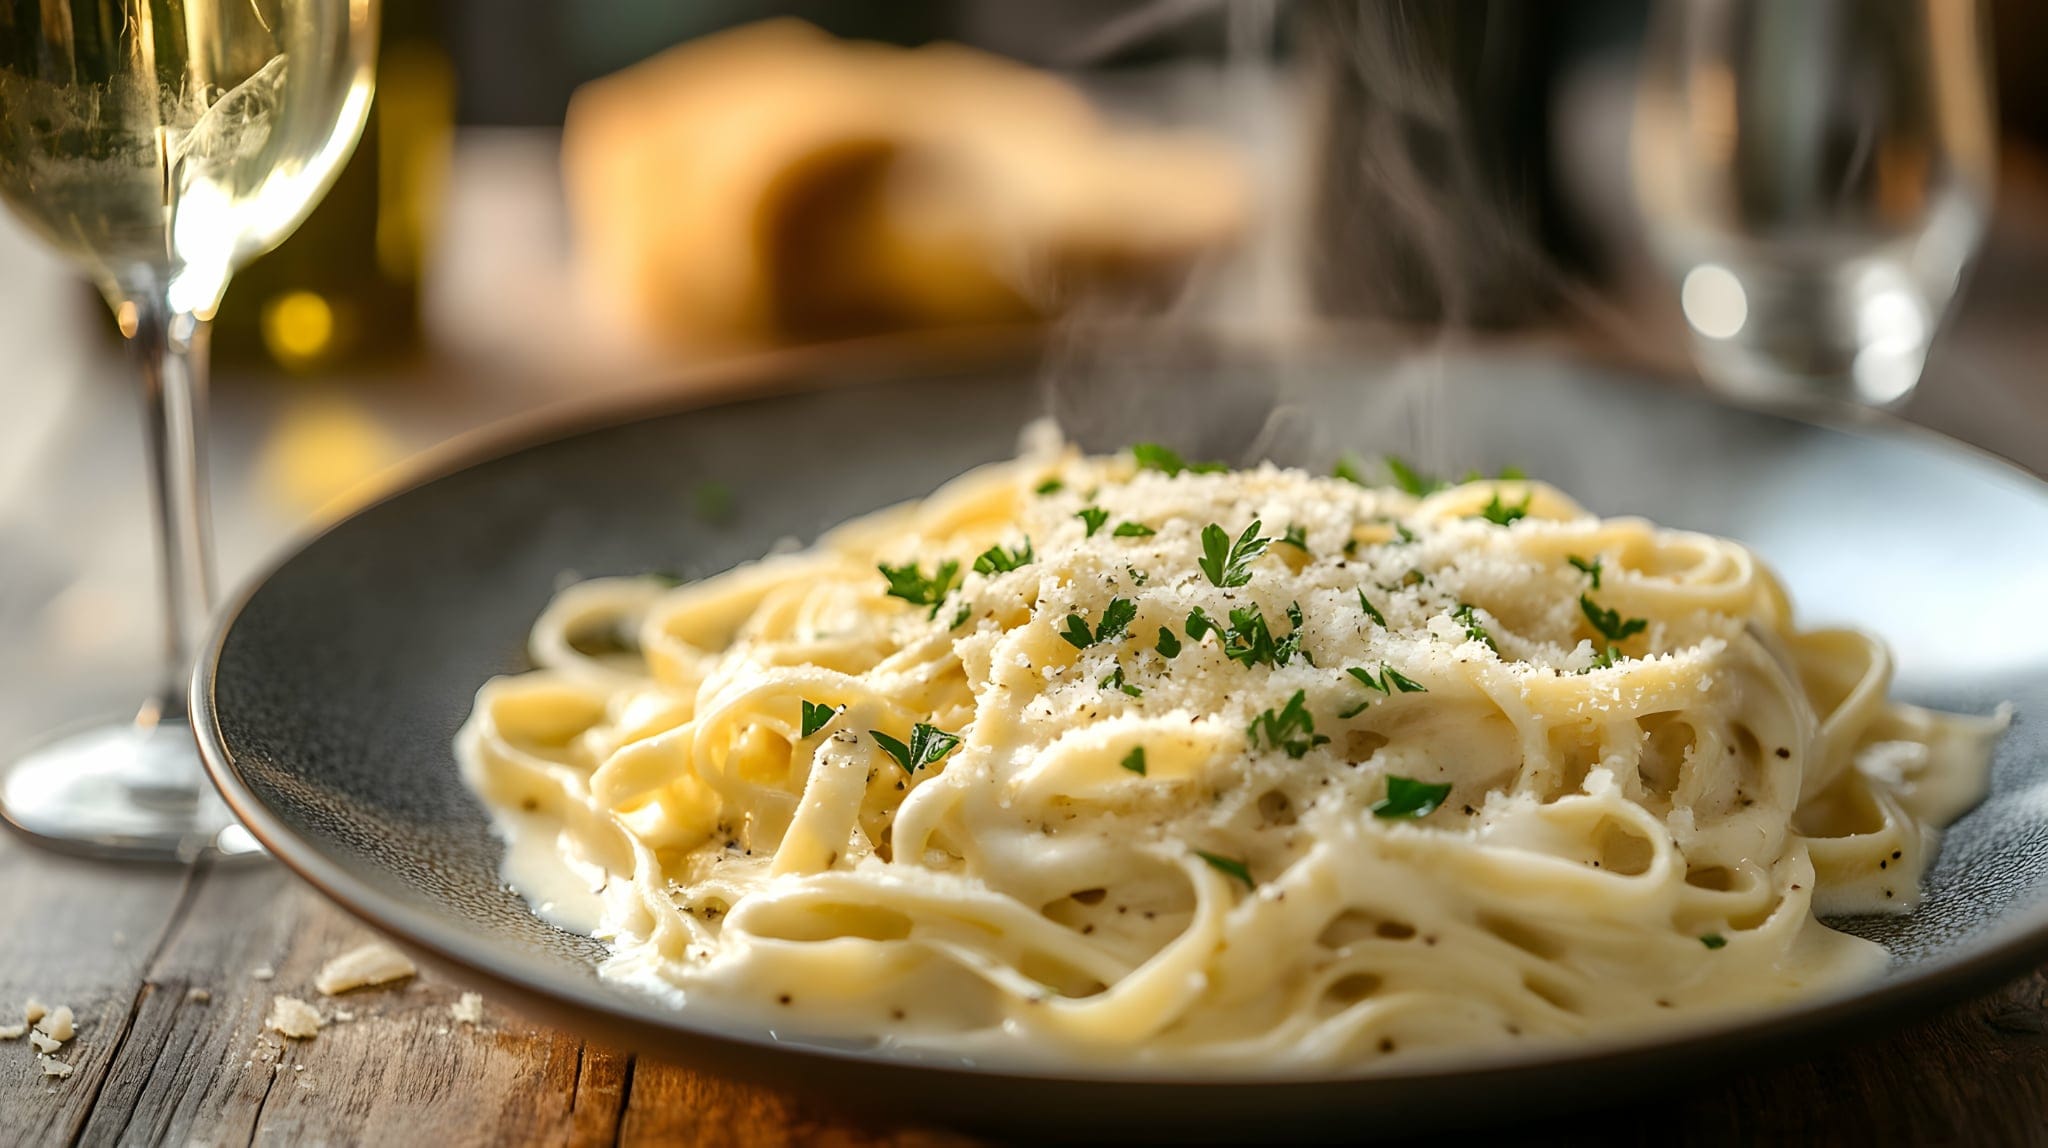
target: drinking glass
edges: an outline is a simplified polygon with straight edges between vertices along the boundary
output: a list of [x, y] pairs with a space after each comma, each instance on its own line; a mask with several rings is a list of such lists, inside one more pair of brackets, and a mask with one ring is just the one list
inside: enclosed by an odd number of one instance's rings
[[377, 0], [0, 0], [0, 199], [32, 230], [91, 277], [113, 309], [142, 375], [159, 557], [163, 638], [161, 682], [138, 717], [66, 735], [16, 760], [0, 786], [0, 812], [13, 826], [53, 844], [105, 855], [157, 858], [188, 856], [220, 841], [234, 824], [201, 771], [184, 701], [193, 650], [207, 620], [214, 585], [204, 472], [204, 408], [207, 325], [235, 268], [284, 240], [318, 201], [355, 145], [371, 99]]
[[1709, 384], [1746, 397], [1778, 401], [1843, 400], [1887, 407], [1904, 401], [1919, 381], [1928, 348], [1986, 226], [1995, 176], [1995, 134], [1987, 12], [1978, 0], [1662, 0], [1653, 12], [1634, 129], [1636, 188], [1653, 249], [1677, 281], [1698, 364]]

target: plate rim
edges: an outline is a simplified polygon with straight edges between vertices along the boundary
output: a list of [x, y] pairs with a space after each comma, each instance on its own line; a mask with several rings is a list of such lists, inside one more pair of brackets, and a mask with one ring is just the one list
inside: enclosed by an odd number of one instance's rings
[[[632, 1012], [616, 997], [575, 984], [527, 976], [467, 933], [372, 888], [283, 821], [243, 779], [221, 729], [215, 691], [227, 640], [248, 605], [276, 576], [332, 533], [385, 505], [447, 478], [549, 444], [689, 411], [825, 391], [877, 369], [913, 377], [1024, 360], [1047, 347], [1046, 332], [1029, 327], [996, 327], [910, 337], [882, 336], [758, 354], [671, 374], [664, 383], [593, 397], [570, 397], [457, 434], [394, 469], [383, 489], [348, 513], [286, 540], [222, 601], [196, 658], [187, 698], [191, 725], [206, 772], [235, 816], [280, 863], [348, 913], [471, 980], [513, 997], [568, 1027], [622, 1036], [634, 1051], [656, 1050], [706, 1065], [717, 1052], [822, 1060], [867, 1071], [943, 1075], [977, 1083], [1092, 1088], [1319, 1090], [1519, 1082], [1562, 1074], [1595, 1078], [1605, 1069], [1638, 1071], [1671, 1060], [1703, 1061], [1736, 1049], [1784, 1048], [1796, 1040], [1829, 1042], [1874, 1025], [1899, 1026], [2006, 981], [2048, 960], [2048, 901], [1994, 925], [1984, 947], [1920, 971], [1801, 1001], [1740, 1012], [1731, 1018], [1578, 1044], [1547, 1044], [1528, 1051], [1477, 1050], [1389, 1070], [1260, 1075], [1148, 1065], [1134, 1069], [1003, 1058], [982, 1066], [796, 1041], [715, 1014], [695, 1017], [673, 1009]], [[2010, 459], [1886, 412], [1862, 409], [1807, 411], [1744, 404], [1692, 387], [1670, 396], [1869, 439], [1890, 439], [1967, 458], [2008, 482], [2048, 500], [2048, 481]], [[1616, 375], [1615, 365], [1575, 356], [1593, 373]]]

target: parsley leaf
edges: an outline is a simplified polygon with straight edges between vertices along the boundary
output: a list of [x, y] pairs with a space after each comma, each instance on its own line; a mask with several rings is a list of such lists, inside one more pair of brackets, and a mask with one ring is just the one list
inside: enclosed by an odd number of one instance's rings
[[693, 512], [702, 520], [715, 524], [728, 522], [733, 518], [735, 509], [735, 497], [731, 486], [716, 480], [706, 480], [697, 484], [692, 491]]
[[1313, 661], [1301, 648], [1303, 614], [1297, 602], [1289, 606], [1287, 615], [1294, 628], [1286, 637], [1276, 640], [1258, 607], [1232, 609], [1229, 613], [1231, 625], [1224, 633], [1224, 650], [1228, 658], [1250, 666], [1263, 664], [1276, 668], [1285, 664], [1299, 654], [1313, 666]]
[[976, 558], [972, 567], [975, 572], [987, 575], [1013, 571], [1033, 561], [1035, 556], [1030, 539], [1026, 535], [1021, 548], [1007, 551], [1000, 545], [992, 546]]
[[1622, 619], [1617, 611], [1603, 608], [1592, 601], [1589, 596], [1581, 594], [1580, 601], [1582, 611], [1594, 629], [1610, 642], [1615, 643], [1623, 642], [1633, 635], [1647, 629], [1648, 621], [1642, 618]]
[[1076, 517], [1081, 518], [1086, 525], [1086, 537], [1092, 537], [1106, 522], [1109, 516], [1107, 511], [1099, 507], [1089, 506], [1077, 512]]
[[[1428, 692], [1426, 687], [1392, 668], [1389, 664], [1382, 662], [1379, 675], [1363, 667], [1349, 667], [1345, 672], [1367, 688], [1388, 696], [1396, 692], [1409, 693]], [[1366, 698], [1354, 706], [1340, 713], [1340, 719], [1354, 717], [1369, 706], [1371, 699]]]
[[1466, 603], [1459, 603], [1450, 616], [1463, 626], [1468, 637], [1481, 642], [1495, 653], [1499, 654], [1499, 649], [1495, 641], [1488, 631], [1479, 621], [1474, 607]]
[[1140, 776], [1146, 776], [1147, 768], [1144, 746], [1136, 746], [1120, 762], [1121, 767]]
[[1137, 608], [1134, 602], [1120, 597], [1112, 599], [1105, 609], [1095, 637], [1097, 642], [1108, 642], [1123, 636], [1128, 626], [1137, 616]]
[[1245, 586], [1251, 579], [1250, 563], [1263, 553], [1272, 540], [1257, 536], [1262, 523], [1255, 519], [1233, 543], [1220, 525], [1212, 523], [1203, 529], [1202, 536], [1204, 554], [1197, 564], [1212, 584], [1220, 588], [1231, 588]]
[[1130, 448], [1135, 461], [1140, 468], [1160, 471], [1173, 478], [1184, 472], [1198, 473], [1220, 473], [1228, 470], [1224, 464], [1212, 462], [1189, 464], [1176, 452], [1158, 443], [1136, 443]]
[[1503, 503], [1496, 489], [1486, 505], [1475, 517], [1481, 517], [1496, 525], [1507, 526], [1527, 516], [1533, 495], [1528, 493], [1518, 504], [1508, 505]]
[[1132, 697], [1142, 696], [1143, 692], [1142, 688], [1126, 682], [1123, 668], [1119, 665], [1111, 674], [1101, 679], [1099, 685], [1106, 689], [1116, 689]]
[[1065, 628], [1059, 635], [1076, 649], [1084, 649], [1094, 641], [1093, 633], [1084, 617], [1078, 614], [1069, 614], [1065, 620]]
[[1362, 589], [1357, 592], [1362, 611], [1374, 622], [1383, 628], [1387, 629], [1388, 625], [1382, 613], [1369, 602]]
[[1064, 481], [1057, 477], [1051, 477], [1038, 484], [1034, 489], [1036, 494], [1044, 496], [1056, 493], [1064, 488]]
[[1128, 626], [1136, 618], [1137, 608], [1133, 601], [1119, 597], [1114, 599], [1105, 607], [1100, 624], [1092, 632], [1084, 616], [1070, 613], [1065, 620], [1065, 629], [1059, 636], [1078, 649], [1084, 649], [1095, 643], [1112, 641], [1123, 636]]
[[1204, 861], [1212, 867], [1243, 882], [1247, 888], [1256, 890], [1257, 886], [1245, 862], [1202, 850], [1195, 850], [1196, 854]]
[[973, 611], [973, 603], [963, 601], [957, 611], [949, 625], [949, 629], [957, 629], [967, 622]]
[[1127, 572], [1132, 578], [1134, 585], [1143, 586], [1148, 582], [1150, 577], [1149, 572], [1139, 570], [1132, 566], [1126, 565]]
[[1567, 560], [1571, 565], [1589, 576], [1592, 589], [1601, 589], [1601, 580], [1603, 568], [1603, 559], [1597, 556], [1590, 561], [1575, 555], [1568, 555]]
[[883, 563], [877, 567], [889, 584], [887, 595], [900, 598], [914, 605], [924, 605], [930, 607], [928, 617], [936, 617], [938, 606], [958, 583], [960, 574], [959, 563], [951, 559], [938, 565], [933, 575], [926, 578], [915, 563], [893, 568]]
[[1361, 471], [1359, 461], [1354, 455], [1346, 454], [1339, 458], [1332, 468], [1331, 477], [1362, 486], [1370, 485]]
[[1298, 524], [1290, 524], [1286, 529], [1284, 537], [1279, 540], [1282, 544], [1294, 547], [1306, 555], [1309, 551], [1305, 527]]
[[1141, 537], [1154, 535], [1157, 531], [1141, 523], [1126, 521], [1116, 526], [1112, 532], [1114, 537]]
[[908, 773], [914, 773], [917, 769], [934, 764], [956, 749], [962, 740], [959, 735], [942, 731], [927, 723], [915, 723], [908, 745], [878, 730], [868, 730], [878, 745]]
[[1418, 819], [1426, 816], [1440, 806], [1453, 789], [1450, 783], [1431, 784], [1396, 775], [1387, 775], [1387, 795], [1369, 807], [1374, 816], [1384, 819]]
[[1171, 659], [1177, 656], [1181, 651], [1182, 645], [1179, 639], [1167, 627], [1161, 626], [1158, 631], [1158, 638], [1155, 648], [1164, 658]]
[[806, 699], [801, 701], [801, 736], [805, 738], [810, 737], [826, 726], [843, 708], [829, 705], [814, 703]]
[[1198, 606], [1189, 614], [1184, 627], [1190, 640], [1200, 642], [1207, 633], [1221, 633], [1221, 628]]
[[1611, 668], [1621, 656], [1619, 649], [1610, 643], [1605, 649], [1588, 667], [1580, 672], [1582, 674], [1591, 672], [1595, 669]]
[[1313, 718], [1305, 708], [1305, 691], [1297, 690], [1286, 704], [1277, 713], [1272, 709], [1265, 710], [1248, 725], [1247, 734], [1252, 747], [1256, 750], [1262, 735], [1268, 748], [1283, 750], [1290, 758], [1299, 759], [1311, 748], [1328, 743], [1330, 739], [1315, 732]]
[[1704, 934], [1699, 938], [1704, 947], [1709, 950], [1717, 950], [1726, 946], [1727, 941], [1722, 935], [1715, 933]]
[[1445, 488], [1447, 484], [1414, 468], [1399, 456], [1389, 454], [1384, 457], [1383, 462], [1397, 487], [1412, 496], [1422, 497]]
[[1389, 541], [1388, 545], [1407, 545], [1415, 542], [1418, 538], [1406, 524], [1396, 520], [1391, 523], [1396, 533], [1395, 538]]

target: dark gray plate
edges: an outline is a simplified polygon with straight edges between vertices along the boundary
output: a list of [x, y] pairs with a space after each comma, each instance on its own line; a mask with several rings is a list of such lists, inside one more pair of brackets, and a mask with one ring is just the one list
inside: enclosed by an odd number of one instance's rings
[[[1133, 345], [1097, 359], [840, 349], [750, 367], [730, 380], [775, 393], [689, 408], [678, 398], [563, 418], [464, 447], [433, 477], [342, 522], [282, 562], [230, 608], [195, 679], [192, 708], [208, 767], [232, 806], [276, 855], [342, 905], [523, 1009], [651, 1053], [903, 1118], [1099, 1134], [1424, 1129], [1627, 1095], [1628, 1091], [1901, 1019], [1993, 984], [2048, 956], [2048, 797], [2041, 715], [2048, 704], [2048, 490], [2033, 478], [1943, 439], [1884, 425], [1835, 430], [1732, 409], [1674, 391], [1621, 384], [1563, 364], [1380, 356], [1355, 348], [1271, 359]], [[1903, 697], [1972, 713], [2010, 699], [2020, 715], [1998, 753], [1991, 798], [1954, 827], [1919, 912], [1843, 924], [1892, 948], [1892, 973], [1865, 991], [1674, 1039], [1366, 1078], [1185, 1081], [911, 1063], [665, 1011], [596, 978], [597, 945], [540, 924], [502, 884], [485, 813], [459, 782], [449, 745], [481, 681], [522, 667], [527, 627], [565, 577], [662, 570], [709, 574], [864, 511], [923, 493], [966, 467], [1012, 454], [1019, 426], [1051, 406], [1099, 450], [1142, 436], [1176, 443], [1201, 456], [1327, 463], [1337, 451], [1400, 447], [1457, 466], [1519, 464], [1606, 513], [1633, 513], [1747, 540], [1779, 568], [1809, 622], [1853, 620], [1880, 631], [1899, 651]], [[732, 517], [713, 523], [692, 512], [699, 485], [710, 480], [734, 492]]]

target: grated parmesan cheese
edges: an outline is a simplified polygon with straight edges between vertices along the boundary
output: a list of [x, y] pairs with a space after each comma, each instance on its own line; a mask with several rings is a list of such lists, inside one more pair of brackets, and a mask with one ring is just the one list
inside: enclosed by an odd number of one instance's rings
[[265, 1023], [266, 1027], [288, 1038], [308, 1041], [316, 1036], [323, 1022], [320, 1013], [306, 1002], [293, 997], [279, 996], [274, 998]]
[[72, 1010], [67, 1006], [59, 1006], [47, 1014], [36, 1027], [50, 1037], [61, 1043], [72, 1039], [75, 1034], [75, 1022]]
[[473, 992], [463, 992], [457, 1002], [450, 1005], [450, 1014], [457, 1022], [470, 1025], [480, 1025], [485, 1020], [481, 995]]
[[416, 967], [405, 955], [386, 943], [380, 941], [365, 944], [329, 960], [321, 968], [315, 978], [315, 987], [324, 995], [334, 995], [357, 988], [382, 984], [410, 977], [416, 973]]

